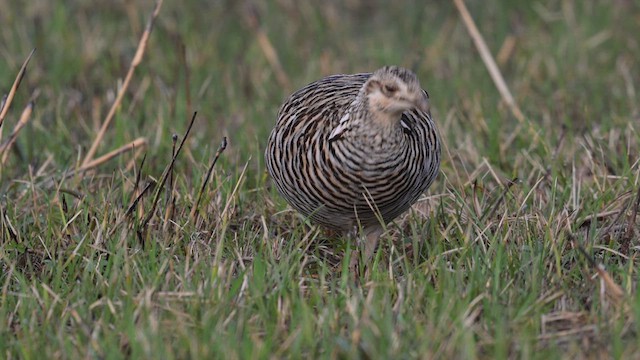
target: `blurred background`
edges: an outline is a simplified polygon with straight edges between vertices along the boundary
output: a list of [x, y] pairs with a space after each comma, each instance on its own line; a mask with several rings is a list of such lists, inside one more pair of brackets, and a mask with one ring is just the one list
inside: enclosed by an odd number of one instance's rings
[[[435, 116], [450, 152], [472, 167], [484, 156], [511, 175], [517, 175], [514, 149], [530, 147], [532, 131], [541, 134], [547, 148], [554, 148], [566, 130], [574, 136], [597, 129], [604, 131], [638, 119], [639, 4], [634, 1], [468, 1], [468, 7], [518, 102], [533, 126], [519, 126], [504, 105], [451, 1], [366, 1], [362, 0], [307, 2], [276, 0], [268, 1], [208, 1], [164, 2], [145, 54], [99, 153], [141, 137], [147, 137], [151, 154], [169, 153], [172, 133], [183, 133], [192, 111], [200, 111], [191, 143], [192, 161], [200, 162], [217, 147], [222, 136], [229, 136], [230, 146], [224, 161], [241, 164], [251, 157], [250, 168], [261, 171], [262, 151], [280, 105], [288, 94], [309, 82], [334, 73], [370, 72], [388, 63], [413, 68], [430, 95]], [[12, 168], [22, 173], [27, 163], [39, 164], [50, 155], [62, 167], [71, 166], [80, 152], [86, 152], [113, 100], [130, 63], [155, 2], [149, 1], [0, 1], [0, 90], [6, 94], [28, 52], [37, 48], [5, 125], [11, 126], [28, 100], [35, 99], [36, 107], [29, 126], [18, 140], [19, 161], [12, 161]], [[445, 155], [445, 172], [454, 159]]]
[[[5, 160], [0, 155], [0, 354], [10, 358], [66, 357], [199, 358], [264, 358], [301, 353], [308, 357], [357, 358], [557, 358], [564, 349], [566, 358], [637, 357], [640, 331], [638, 292], [638, 207], [640, 123], [640, 3], [636, 0], [466, 0], [467, 6], [525, 117], [517, 119], [503, 102], [452, 1], [390, 1], [374, 0], [164, 1], [142, 59], [97, 150], [96, 157], [143, 137], [147, 147], [125, 152], [87, 172], [78, 171], [121, 87], [156, 2], [150, 1], [0, 0], [0, 96], [7, 94], [27, 55], [36, 49], [0, 131], [1, 148], [31, 100], [36, 105]], [[441, 175], [417, 205], [390, 225], [378, 251], [380, 264], [354, 284], [340, 268], [349, 243], [310, 229], [271, 187], [263, 165], [263, 150], [281, 104], [294, 90], [329, 74], [369, 72], [389, 63], [414, 69], [431, 99], [432, 111], [443, 140]], [[194, 110], [199, 113], [164, 193], [148, 191], [171, 160], [174, 133], [181, 140]], [[201, 184], [224, 136], [230, 140], [207, 187]]]

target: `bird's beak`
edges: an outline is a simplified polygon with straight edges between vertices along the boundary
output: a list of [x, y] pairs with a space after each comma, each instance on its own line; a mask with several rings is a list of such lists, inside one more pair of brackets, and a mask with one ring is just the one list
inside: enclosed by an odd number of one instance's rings
[[427, 96], [422, 91], [420, 95], [416, 100], [415, 103], [415, 107], [423, 112], [424, 112], [428, 113], [430, 109], [430, 105]]

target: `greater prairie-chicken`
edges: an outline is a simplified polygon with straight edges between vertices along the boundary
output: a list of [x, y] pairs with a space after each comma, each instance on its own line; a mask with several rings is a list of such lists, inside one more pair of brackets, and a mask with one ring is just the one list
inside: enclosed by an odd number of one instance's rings
[[365, 236], [365, 259], [370, 260], [384, 225], [406, 211], [433, 182], [439, 169], [441, 151], [438, 132], [430, 114], [428, 95], [421, 87], [416, 75], [407, 69], [388, 65], [372, 73], [329, 76], [308, 85], [292, 94], [281, 107], [276, 125], [270, 135], [265, 155], [267, 169], [279, 191], [292, 207], [318, 225], [344, 232], [360, 228]]

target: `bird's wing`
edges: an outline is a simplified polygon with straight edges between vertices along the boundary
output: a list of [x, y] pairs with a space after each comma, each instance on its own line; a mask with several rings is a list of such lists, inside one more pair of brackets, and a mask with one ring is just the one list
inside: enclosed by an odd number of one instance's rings
[[350, 110], [360, 88], [371, 74], [356, 74], [354, 75], [333, 75], [307, 85], [290, 96], [280, 110], [279, 115], [279, 125], [286, 127], [291, 126], [301, 131], [319, 131], [326, 134], [328, 141], [338, 140], [343, 133], [351, 127], [350, 117]]

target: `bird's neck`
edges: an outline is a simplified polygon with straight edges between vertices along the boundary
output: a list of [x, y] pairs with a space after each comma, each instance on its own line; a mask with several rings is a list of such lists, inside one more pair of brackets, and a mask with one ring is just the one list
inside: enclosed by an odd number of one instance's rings
[[400, 123], [402, 116], [402, 112], [391, 114], [385, 112], [373, 110], [374, 111], [369, 111], [368, 119], [371, 124], [371, 126], [375, 126], [377, 129], [387, 131], [403, 131]]
[[379, 108], [374, 104], [370, 103], [366, 97], [359, 96], [359, 99], [354, 104], [354, 111], [359, 115], [354, 117], [359, 121], [358, 126], [362, 128], [368, 128], [372, 131], [386, 135], [402, 134], [403, 131], [400, 123], [402, 116], [402, 112], [391, 113]]
[[405, 140], [403, 129], [400, 121], [402, 114], [398, 114], [397, 118], [392, 117], [381, 111], [371, 111], [365, 107], [360, 107], [354, 117], [350, 116], [351, 123], [350, 127], [352, 131], [349, 131], [347, 136], [357, 143], [369, 150], [376, 152], [382, 152], [388, 155], [393, 154], [395, 148], [404, 146]]

